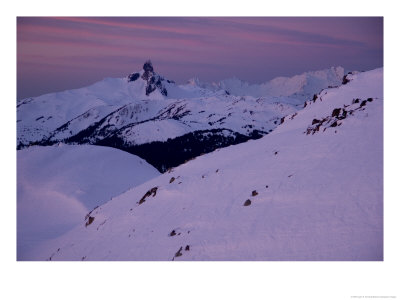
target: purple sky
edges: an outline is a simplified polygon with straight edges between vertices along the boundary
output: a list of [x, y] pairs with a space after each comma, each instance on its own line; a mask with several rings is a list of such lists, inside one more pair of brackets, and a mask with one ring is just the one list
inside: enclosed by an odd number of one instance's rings
[[117, 18], [113, 17], [99, 18], [64, 17], [60, 18], [18, 17], [17, 22], [17, 95], [18, 99], [74, 88], [82, 87], [107, 77], [122, 77], [141, 69], [145, 60], [152, 59], [155, 71], [169, 79], [182, 83], [193, 77], [198, 77], [203, 81], [217, 81], [225, 78], [236, 77], [252, 83], [261, 83], [278, 76], [290, 76], [313, 70], [317, 70], [335, 66], [342, 66], [347, 70], [367, 70], [383, 66], [383, 18], [354, 17], [318, 17], [302, 18], [287, 17], [183, 18], [164, 17], [160, 18], [147, 17]]

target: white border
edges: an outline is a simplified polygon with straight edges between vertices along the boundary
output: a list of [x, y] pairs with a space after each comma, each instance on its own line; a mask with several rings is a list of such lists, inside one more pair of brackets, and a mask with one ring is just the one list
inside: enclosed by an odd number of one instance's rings
[[[4, 206], [0, 220], [1, 232], [1, 289], [2, 299], [160, 299], [168, 298], [175, 299], [352, 299], [351, 296], [400, 296], [398, 287], [398, 255], [400, 251], [398, 241], [399, 215], [397, 191], [396, 187], [399, 169], [397, 140], [399, 135], [397, 121], [399, 112], [397, 86], [399, 68], [397, 46], [398, 11], [395, 6], [382, 1], [290, 1], [260, 5], [261, 1], [242, 1], [236, 4], [231, 1], [219, 2], [210, 0], [193, 2], [187, 1], [69, 1], [65, 2], [26, 0], [14, 2], [2, 11], [1, 22], [2, 37], [1, 74], [2, 97], [1, 101], [6, 108], [1, 115], [1, 128], [6, 137], [2, 139], [2, 173], [2, 189], [7, 188], [1, 200]], [[157, 263], [153, 262], [99, 263], [37, 263], [15, 262], [15, 177], [15, 145], [16, 53], [15, 48], [16, 16], [121, 16], [125, 15], [178, 16], [371, 16], [384, 16], [385, 34], [385, 262], [316, 262], [312, 263], [294, 262], [203, 262]]]

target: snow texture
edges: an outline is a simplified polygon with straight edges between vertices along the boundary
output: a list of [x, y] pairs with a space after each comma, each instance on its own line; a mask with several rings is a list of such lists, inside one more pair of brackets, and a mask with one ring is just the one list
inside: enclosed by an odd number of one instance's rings
[[113, 148], [94, 146], [73, 146], [60, 144], [52, 147], [31, 147], [17, 152], [17, 218], [18, 260], [31, 260], [34, 256], [34, 249], [39, 245], [66, 232], [82, 222], [89, 211], [108, 201], [113, 197], [160, 174], [158, 171], [141, 159], [135, 156]]

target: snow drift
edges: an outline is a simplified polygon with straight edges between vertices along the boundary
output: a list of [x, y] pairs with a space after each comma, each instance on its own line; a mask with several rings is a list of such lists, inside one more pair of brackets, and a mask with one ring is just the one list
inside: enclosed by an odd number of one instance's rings
[[143, 160], [120, 150], [97, 146], [80, 146], [60, 145], [51, 147], [31, 147], [17, 152], [17, 217], [18, 260], [32, 259], [34, 248], [47, 240], [54, 238], [66, 232], [82, 222], [89, 211], [108, 201], [113, 197], [160, 174]]

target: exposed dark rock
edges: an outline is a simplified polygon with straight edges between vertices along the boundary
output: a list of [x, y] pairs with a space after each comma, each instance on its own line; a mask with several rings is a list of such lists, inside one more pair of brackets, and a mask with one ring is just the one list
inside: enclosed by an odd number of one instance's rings
[[185, 250], [185, 251], [189, 251], [190, 250], [190, 246], [188, 245], [186, 245]]
[[342, 114], [337, 118], [340, 120], [345, 119], [347, 116], [347, 112], [344, 108], [342, 111]]
[[171, 236], [175, 236], [176, 234], [175, 230], [172, 230], [170, 234], [168, 235]]
[[170, 183], [172, 183], [175, 179], [176, 178], [172, 177], [169, 182]]
[[367, 100], [368, 102], [372, 102], [373, 100], [373, 98], [368, 98]]
[[95, 218], [91, 216], [88, 216], [87, 221], [85, 224], [85, 227], [89, 226], [92, 222], [93, 224], [93, 222]]
[[251, 200], [247, 199], [244, 203], [243, 206], [247, 206], [251, 205]]
[[360, 107], [366, 106], [367, 100], [363, 100], [360, 105]]
[[335, 108], [332, 113], [331, 116], [332, 117], [338, 117], [340, 113], [341, 109], [342, 108]]
[[359, 103], [360, 99], [356, 98], [357, 99], [353, 99], [352, 104]]
[[320, 123], [321, 121], [317, 119], [313, 119], [312, 124], [312, 125]]
[[257, 196], [258, 194], [259, 193], [255, 190], [252, 191], [252, 196]]
[[153, 72], [153, 68], [151, 60], [147, 60], [144, 64], [143, 66], [143, 70], [146, 72]]
[[156, 90], [156, 87], [154, 85], [150, 84], [148, 84], [146, 88], [146, 94], [147, 96], [152, 93], [152, 92]]
[[128, 77], [128, 82], [132, 82], [137, 80], [140, 76], [140, 74], [138, 73], [132, 73], [134, 74], [130, 74]]
[[349, 82], [351, 81], [347, 78], [347, 75], [345, 75], [344, 77], [343, 75], [342, 84], [344, 85], [348, 83]]
[[180, 247], [180, 249], [175, 253], [175, 257], [183, 256], [182, 255], [181, 250], [182, 252], [182, 247]]
[[141, 199], [138, 204], [140, 205], [141, 204], [145, 202], [147, 197], [150, 197], [152, 195], [154, 198], [156, 195], [158, 187], [154, 187], [152, 188], [148, 191], [145, 194]]

